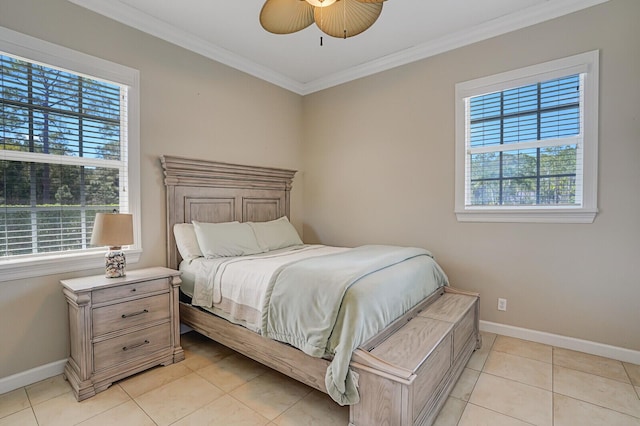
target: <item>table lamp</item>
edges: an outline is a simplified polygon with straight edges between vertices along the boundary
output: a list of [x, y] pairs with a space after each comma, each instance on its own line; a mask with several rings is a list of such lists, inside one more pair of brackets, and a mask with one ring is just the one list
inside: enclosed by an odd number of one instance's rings
[[126, 261], [125, 254], [121, 249], [122, 246], [133, 244], [133, 227], [132, 214], [106, 213], [97, 213], [95, 219], [91, 241], [91, 245], [98, 246], [108, 246], [109, 248], [105, 256], [105, 276], [109, 278], [115, 278], [125, 276]]

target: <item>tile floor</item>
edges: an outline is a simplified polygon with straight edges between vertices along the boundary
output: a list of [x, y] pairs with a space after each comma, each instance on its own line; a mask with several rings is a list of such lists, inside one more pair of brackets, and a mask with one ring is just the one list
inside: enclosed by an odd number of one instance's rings
[[[187, 357], [183, 362], [166, 367], [159, 367], [118, 382], [105, 391], [80, 403], [76, 402], [65, 379], [58, 376], [0, 395], [0, 425], [184, 425], [295, 425], [347, 425], [348, 409], [335, 404], [325, 395], [264, 367], [193, 332], [183, 335], [182, 342]], [[640, 366], [507, 337], [483, 333], [483, 348], [474, 354], [436, 421], [436, 425], [480, 426], [523, 425], [631, 425], [640, 426]]]

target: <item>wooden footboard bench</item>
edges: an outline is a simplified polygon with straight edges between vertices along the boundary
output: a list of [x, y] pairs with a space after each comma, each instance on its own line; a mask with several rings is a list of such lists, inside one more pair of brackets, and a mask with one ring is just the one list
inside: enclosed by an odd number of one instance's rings
[[359, 375], [359, 387], [367, 390], [360, 393], [361, 401], [350, 409], [350, 425], [431, 425], [475, 349], [479, 348], [481, 343], [478, 327], [479, 298], [477, 294], [461, 292], [447, 287], [444, 294], [378, 345], [369, 349], [361, 348], [354, 352], [351, 366]]
[[[390, 326], [387, 333], [382, 333], [373, 341], [365, 344], [354, 352], [350, 366], [359, 376], [360, 403], [350, 406], [350, 426], [386, 425], [391, 426], [431, 425], [473, 352], [481, 343], [478, 327], [479, 295], [446, 287], [439, 297], [420, 306], [414, 311], [400, 319], [404, 324]], [[253, 332], [187, 304], [181, 302], [180, 311], [181, 321], [195, 330], [257, 361], [312, 387], [327, 393], [323, 378], [330, 361], [322, 358], [313, 358], [288, 345], [265, 338]]]

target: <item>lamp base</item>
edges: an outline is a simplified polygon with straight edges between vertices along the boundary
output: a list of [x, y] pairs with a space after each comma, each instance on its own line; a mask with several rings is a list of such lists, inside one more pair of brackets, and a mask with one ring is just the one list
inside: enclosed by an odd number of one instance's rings
[[111, 247], [105, 256], [105, 277], [110, 278], [115, 278], [122, 277], [126, 275], [126, 260], [124, 251], [122, 251], [120, 247]]

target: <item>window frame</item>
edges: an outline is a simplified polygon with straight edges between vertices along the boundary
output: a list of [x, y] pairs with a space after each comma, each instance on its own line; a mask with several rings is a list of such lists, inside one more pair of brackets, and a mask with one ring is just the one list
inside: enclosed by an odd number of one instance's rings
[[[599, 50], [594, 50], [580, 54], [456, 84], [455, 89], [455, 212], [458, 222], [502, 222], [543, 223], [592, 223], [598, 211], [597, 204], [598, 120]], [[480, 206], [466, 205], [467, 173], [467, 138], [466, 105], [469, 98], [572, 75], [583, 74], [583, 97], [582, 147], [583, 153], [581, 206]], [[518, 144], [510, 144], [512, 149], [517, 149]]]
[[[29, 36], [0, 26], [0, 50], [10, 54], [49, 66], [62, 68], [77, 73], [127, 86], [128, 103], [127, 107], [128, 145], [127, 155], [128, 187], [128, 201], [129, 213], [133, 213], [134, 227], [134, 243], [126, 251], [128, 264], [138, 263], [142, 251], [141, 236], [140, 173], [140, 156], [139, 71], [134, 69]], [[0, 281], [8, 281], [105, 267], [104, 255], [106, 251], [100, 247], [78, 251], [45, 253], [35, 255], [10, 257], [0, 260]], [[2, 150], [0, 150], [0, 159], [6, 159]]]

